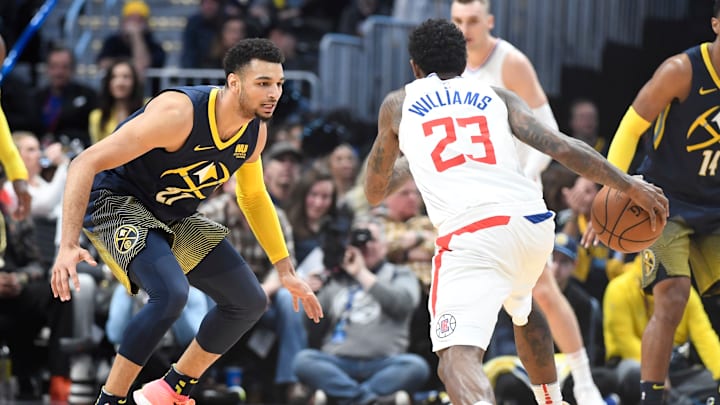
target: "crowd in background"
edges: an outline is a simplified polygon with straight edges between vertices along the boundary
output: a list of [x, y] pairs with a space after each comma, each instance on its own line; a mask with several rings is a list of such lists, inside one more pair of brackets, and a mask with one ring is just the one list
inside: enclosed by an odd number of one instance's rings
[[[376, 124], [357, 120], [350, 111], [312, 112], [303, 90], [288, 85], [270, 127], [270, 140], [262, 156], [266, 186], [278, 210], [285, 237], [299, 273], [312, 285], [325, 309], [325, 320], [310, 326], [292, 307], [293, 303], [236, 205], [231, 181], [200, 206], [202, 213], [230, 228], [229, 239], [251, 266], [268, 297], [267, 311], [257, 325], [203, 378], [202, 404], [236, 395], [240, 384], [249, 403], [321, 403], [321, 396], [356, 397], [363, 389], [392, 403], [404, 403], [404, 394], [418, 403], [443, 400], [433, 393], [444, 389], [434, 373], [438, 362], [429, 345], [427, 306], [435, 235], [414, 182], [410, 180], [377, 207], [368, 207], [361, 186], [363, 160], [376, 133]], [[41, 77], [10, 75], [2, 85], [2, 106], [28, 172], [33, 198], [32, 217], [24, 221], [13, 220], [14, 194], [8, 181], [2, 189], [0, 203], [3, 215], [0, 276], [0, 306], [0, 346], [9, 346], [17, 398], [34, 399], [48, 394], [53, 400], [91, 404], [123, 333], [124, 322], [143, 305], [144, 295], [129, 296], [101, 263], [81, 269], [87, 306], [50, 299], [47, 274], [54, 255], [62, 192], [69, 162], [78, 152], [109, 135], [118, 124], [146, 102], [145, 73], [148, 68], [165, 66], [166, 54], [149, 29], [150, 7], [142, 1], [129, 1], [123, 6], [119, 30], [106, 38], [95, 60], [103, 73], [99, 88], [75, 78], [76, 59], [72, 49], [48, 38], [28, 47], [43, 66]], [[641, 256], [617, 253], [603, 246], [583, 247], [577, 242], [587, 226], [592, 199], [598, 190], [597, 185], [553, 163], [542, 176], [547, 206], [558, 213], [555, 251], [548, 264], [576, 313], [602, 394], [617, 393], [628, 405], [639, 401], [639, 341], [652, 310], [652, 298], [638, 289]], [[286, 55], [285, 69], [317, 71], [317, 44], [323, 32], [358, 34], [358, 25], [371, 14], [393, 14], [392, 0], [303, 1], [235, 0], [200, 0], [196, 14], [189, 16], [182, 40], [181, 67], [220, 68], [225, 51], [241, 38], [263, 36], [275, 42]], [[698, 381], [720, 379], [720, 341], [700, 298], [692, 295], [684, 320], [674, 339], [678, 348], [672, 367], [678, 373], [690, 373], [691, 364], [705, 365], [687, 380], [704, 389]], [[501, 317], [487, 356], [499, 403], [521, 403], [532, 395], [516, 388], [520, 379], [510, 321]], [[182, 315], [151, 360], [137, 384], [159, 377], [169, 367], [168, 359], [187, 345], [212, 301], [194, 290]], [[567, 132], [606, 154], [608, 141], [598, 135], [598, 109], [591, 99], [579, 99], [569, 106]], [[0, 2], [0, 31], [11, 47], [35, 2]], [[678, 383], [678, 402], [698, 394]], [[361, 259], [349, 263], [343, 253], [356, 248]], [[225, 378], [240, 366], [243, 378]]]

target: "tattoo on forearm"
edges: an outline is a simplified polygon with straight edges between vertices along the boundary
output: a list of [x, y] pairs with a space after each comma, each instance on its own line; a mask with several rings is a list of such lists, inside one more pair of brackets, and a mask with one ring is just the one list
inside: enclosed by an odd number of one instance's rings
[[387, 194], [391, 194], [402, 186], [411, 176], [408, 162], [406, 157], [402, 156], [395, 161], [391, 178], [390, 178], [388, 186]]
[[606, 184], [616, 189], [625, 190], [629, 185], [623, 172], [612, 165], [599, 153], [589, 145], [582, 141], [562, 134], [546, 126], [536, 119], [526, 105], [513, 96], [506, 96], [510, 124], [512, 130], [516, 137], [527, 144], [548, 155], [575, 172], [597, 183]]

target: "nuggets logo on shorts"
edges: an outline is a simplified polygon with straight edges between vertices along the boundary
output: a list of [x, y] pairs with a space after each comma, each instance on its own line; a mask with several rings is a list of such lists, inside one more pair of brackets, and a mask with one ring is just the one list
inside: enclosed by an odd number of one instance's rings
[[456, 327], [456, 321], [455, 317], [450, 314], [442, 314], [438, 319], [436, 323], [436, 333], [438, 337], [443, 338], [448, 336], [453, 333]]
[[645, 249], [642, 253], [642, 268], [643, 274], [647, 277], [653, 273], [657, 266], [656, 258], [654, 252], [649, 249]]
[[138, 231], [136, 227], [132, 225], [122, 225], [118, 227], [114, 234], [114, 244], [115, 248], [119, 253], [124, 254], [130, 251], [135, 244], [137, 243], [139, 235]]

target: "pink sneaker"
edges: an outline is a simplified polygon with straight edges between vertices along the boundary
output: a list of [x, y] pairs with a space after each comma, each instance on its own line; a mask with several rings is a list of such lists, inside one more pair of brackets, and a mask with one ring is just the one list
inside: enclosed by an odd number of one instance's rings
[[178, 395], [163, 379], [158, 379], [146, 384], [139, 390], [134, 391], [133, 398], [137, 405], [195, 405], [195, 400], [194, 400], [187, 396]]

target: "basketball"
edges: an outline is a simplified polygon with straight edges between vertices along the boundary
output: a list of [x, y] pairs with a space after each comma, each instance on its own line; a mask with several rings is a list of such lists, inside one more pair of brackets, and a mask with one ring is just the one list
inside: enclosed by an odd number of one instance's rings
[[595, 197], [592, 205], [591, 214], [592, 225], [600, 241], [608, 247], [621, 253], [633, 253], [638, 252], [652, 245], [659, 237], [663, 229], [659, 222], [655, 231], [652, 231], [648, 213], [640, 207], [634, 204], [630, 198], [621, 191], [604, 186]]

